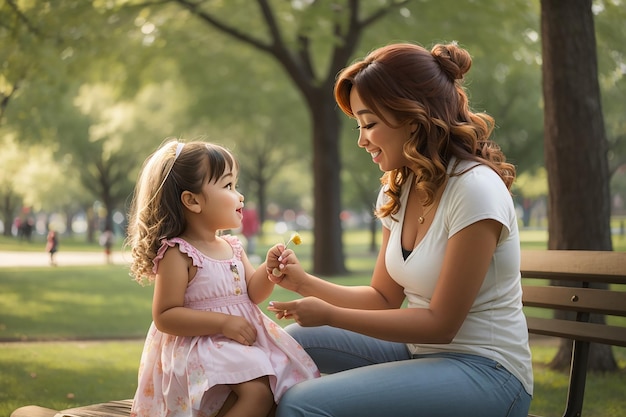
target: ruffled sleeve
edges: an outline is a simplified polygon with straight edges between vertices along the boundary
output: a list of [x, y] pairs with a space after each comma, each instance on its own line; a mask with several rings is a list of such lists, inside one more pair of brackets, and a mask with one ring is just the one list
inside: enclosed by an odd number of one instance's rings
[[176, 237], [171, 239], [161, 239], [161, 245], [157, 252], [157, 255], [153, 261], [153, 273], [156, 274], [158, 269], [158, 265], [160, 261], [163, 257], [166, 251], [171, 247], [178, 245], [180, 252], [185, 254], [192, 259], [192, 265], [198, 267], [202, 267], [202, 258], [200, 254], [197, 249], [184, 240]]
[[229, 243], [233, 249], [234, 255], [235, 258], [240, 260], [242, 256], [243, 248], [243, 246], [241, 242], [238, 237], [231, 235], [222, 235], [221, 237]]

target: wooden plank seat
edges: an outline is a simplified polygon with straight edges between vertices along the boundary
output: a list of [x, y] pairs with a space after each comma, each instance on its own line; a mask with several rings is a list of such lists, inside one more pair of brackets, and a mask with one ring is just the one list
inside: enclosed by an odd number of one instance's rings
[[12, 413], [10, 417], [129, 417], [132, 403], [132, 399], [127, 400], [113, 401], [104, 403], [80, 407], [59, 411], [32, 405], [19, 408]]

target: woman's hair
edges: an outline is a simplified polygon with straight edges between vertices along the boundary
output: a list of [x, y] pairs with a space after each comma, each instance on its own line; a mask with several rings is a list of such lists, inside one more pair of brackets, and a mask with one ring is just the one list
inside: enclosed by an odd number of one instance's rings
[[[430, 52], [419, 45], [404, 43], [385, 46], [371, 52], [364, 59], [353, 64], [341, 71], [337, 78], [334, 90], [335, 99], [343, 112], [351, 117], [355, 117], [350, 105], [351, 88], [356, 87], [363, 103], [389, 126], [395, 128], [414, 123], [417, 129], [407, 140], [403, 148], [405, 157], [412, 163], [411, 168], [416, 171], [415, 188], [426, 192], [426, 205], [433, 201], [435, 190], [446, 181], [448, 165], [453, 155], [459, 160], [473, 160], [491, 167], [502, 179], [509, 190], [515, 178], [515, 167], [507, 161], [499, 146], [489, 139], [495, 124], [493, 118], [485, 113], [475, 113], [470, 110], [467, 96], [462, 85], [463, 78], [471, 66], [471, 58], [468, 52], [455, 43], [435, 45]], [[388, 186], [385, 192], [391, 199], [375, 213], [380, 217], [396, 214], [399, 210], [400, 190], [411, 171], [407, 166], [384, 173], [380, 182]], [[392, 115], [395, 120], [388, 120], [383, 114]]]
[[227, 149], [211, 143], [196, 141], [186, 143], [169, 139], [145, 161], [137, 182], [129, 214], [128, 234], [126, 244], [131, 247], [132, 258], [131, 275], [140, 283], [154, 280], [153, 263], [163, 238], [169, 239], [181, 235], [186, 227], [185, 215], [181, 198], [182, 191], [200, 193], [205, 182], [217, 181], [227, 169], [237, 169], [237, 161]]

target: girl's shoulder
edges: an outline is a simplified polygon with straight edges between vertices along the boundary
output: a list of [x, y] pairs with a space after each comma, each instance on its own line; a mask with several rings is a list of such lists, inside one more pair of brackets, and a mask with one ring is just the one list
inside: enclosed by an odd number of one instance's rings
[[236, 236], [228, 234], [226, 234], [221, 236], [221, 238], [227, 242], [232, 248], [233, 250], [233, 254], [236, 259], [242, 259], [243, 247], [241, 240]]
[[175, 246], [178, 246], [178, 250], [182, 253], [186, 254], [192, 261], [193, 266], [200, 267], [202, 266], [202, 254], [193, 246], [182, 238], [174, 237], [175, 238], [161, 240], [161, 245], [153, 262], [153, 273], [157, 272], [159, 262], [163, 259], [163, 257], [167, 250]]

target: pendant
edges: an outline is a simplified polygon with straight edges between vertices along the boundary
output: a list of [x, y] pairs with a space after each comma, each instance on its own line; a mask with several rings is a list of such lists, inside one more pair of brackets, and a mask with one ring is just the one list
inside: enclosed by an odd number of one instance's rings
[[418, 222], [421, 224], [423, 224], [425, 219], [423, 219], [425, 218], [421, 216], [418, 218]]

